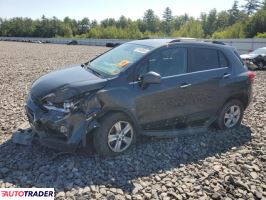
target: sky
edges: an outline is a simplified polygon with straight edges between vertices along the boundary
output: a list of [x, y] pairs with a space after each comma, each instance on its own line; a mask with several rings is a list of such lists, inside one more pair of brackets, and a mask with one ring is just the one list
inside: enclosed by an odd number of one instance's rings
[[[167, 6], [171, 8], [173, 12], [173, 15], [181, 15], [186, 13], [194, 17], [199, 17], [201, 12], [207, 12], [214, 8], [215, 8], [219, 11], [223, 10], [227, 10], [231, 8], [234, 0], [0, 0], [0, 17], [8, 19], [14, 17], [29, 17], [33, 19], [40, 18], [43, 14], [47, 17], [55, 17], [62, 19], [67, 16], [79, 20], [86, 16], [90, 19], [102, 20], [106, 18], [113, 18], [117, 19], [122, 15], [132, 19], [142, 18], [146, 9], [153, 9], [158, 16], [162, 18], [163, 11]], [[241, 6], [246, 0], [239, 0]]]

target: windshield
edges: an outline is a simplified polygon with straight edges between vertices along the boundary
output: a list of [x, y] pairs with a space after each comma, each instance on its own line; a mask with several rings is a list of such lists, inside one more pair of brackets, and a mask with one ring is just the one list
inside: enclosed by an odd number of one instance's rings
[[141, 58], [146, 54], [152, 49], [152, 47], [135, 44], [129, 43], [125, 43], [111, 50], [97, 58], [89, 63], [89, 68], [96, 71], [102, 75], [105, 76], [113, 76], [118, 74], [124, 69], [130, 66]]
[[250, 53], [253, 54], [257, 54], [261, 55], [262, 54], [266, 54], [266, 49], [262, 48], [258, 49], [257, 49]]

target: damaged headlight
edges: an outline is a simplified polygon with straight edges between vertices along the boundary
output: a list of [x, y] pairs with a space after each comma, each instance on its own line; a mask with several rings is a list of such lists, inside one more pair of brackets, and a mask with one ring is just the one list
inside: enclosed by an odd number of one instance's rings
[[75, 108], [75, 104], [72, 102], [64, 102], [63, 107], [66, 112], [70, 112], [70, 110], [74, 110]]
[[43, 103], [43, 107], [44, 107], [49, 110], [54, 110], [62, 112], [69, 113], [71, 111], [76, 109], [78, 105], [78, 104], [80, 101], [73, 102], [69, 101], [67, 101], [63, 103], [58, 104], [58, 103], [56, 104], [49, 101], [45, 101], [44, 105]]
[[43, 102], [52, 102], [54, 104], [60, 104], [66, 101], [69, 101], [76, 97], [77, 97], [81, 94], [78, 91], [72, 88], [69, 88], [65, 87], [67, 88], [62, 88], [58, 89], [55, 91], [45, 96], [40, 100]]
[[[72, 96], [73, 94], [72, 92], [70, 96], [68, 92], [68, 94], [62, 93], [62, 91], [59, 91], [55, 93], [51, 93], [42, 98], [42, 106], [49, 110], [54, 110], [62, 112], [68, 113], [72, 110], [75, 110], [82, 99], [83, 95], [76, 96]], [[90, 93], [86, 93], [87, 96]], [[65, 92], [67, 92], [66, 90]]]

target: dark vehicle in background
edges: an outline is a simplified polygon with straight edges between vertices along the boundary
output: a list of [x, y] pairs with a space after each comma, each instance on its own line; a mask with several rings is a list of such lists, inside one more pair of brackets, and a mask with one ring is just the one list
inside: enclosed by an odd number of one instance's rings
[[264, 48], [260, 48], [253, 51], [248, 54], [244, 54], [240, 55], [241, 59], [242, 59], [249, 69], [253, 70], [256, 69], [260, 69], [260, 70], [266, 67], [266, 47], [262, 47]]
[[80, 145], [86, 146], [89, 138], [93, 141], [94, 148], [100, 155], [107, 156], [117, 155], [129, 149], [137, 138], [141, 138], [143, 135], [150, 136], [170, 137], [191, 132], [200, 132], [213, 125], [220, 129], [229, 129], [237, 127], [241, 122], [243, 114], [251, 99], [254, 74], [247, 70], [235, 49], [229, 46], [220, 44], [169, 39], [148, 39], [134, 41], [123, 44], [82, 65], [53, 72], [41, 77], [33, 84], [26, 103], [26, 112], [30, 123], [34, 131], [38, 136], [41, 144], [54, 148], [76, 148]]
[[77, 40], [72, 40], [68, 43], [66, 44], [68, 45], [78, 45], [78, 44]]
[[113, 47], [111, 48], [116, 47], [122, 44], [118, 43], [106, 43], [106, 47]]

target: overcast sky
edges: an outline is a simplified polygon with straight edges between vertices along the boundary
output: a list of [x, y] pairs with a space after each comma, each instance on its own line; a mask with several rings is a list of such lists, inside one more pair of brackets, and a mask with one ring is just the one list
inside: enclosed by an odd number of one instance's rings
[[[218, 11], [223, 10], [227, 10], [231, 8], [234, 0], [0, 0], [0, 17], [5, 18], [18, 17], [29, 17], [34, 19], [39, 18], [44, 14], [47, 17], [51, 17], [55, 16], [58, 18], [62, 19], [66, 16], [77, 19], [81, 19], [84, 17], [91, 19], [101, 20], [107, 18], [113, 18], [117, 19], [122, 15], [134, 19], [142, 18], [145, 10], [149, 9], [153, 9], [158, 16], [161, 17], [165, 7], [169, 6], [172, 10], [174, 15], [181, 15], [186, 13], [195, 17], [199, 17], [201, 12], [207, 12], [215, 7]], [[239, 4], [243, 4], [244, 0], [239, 0]]]

